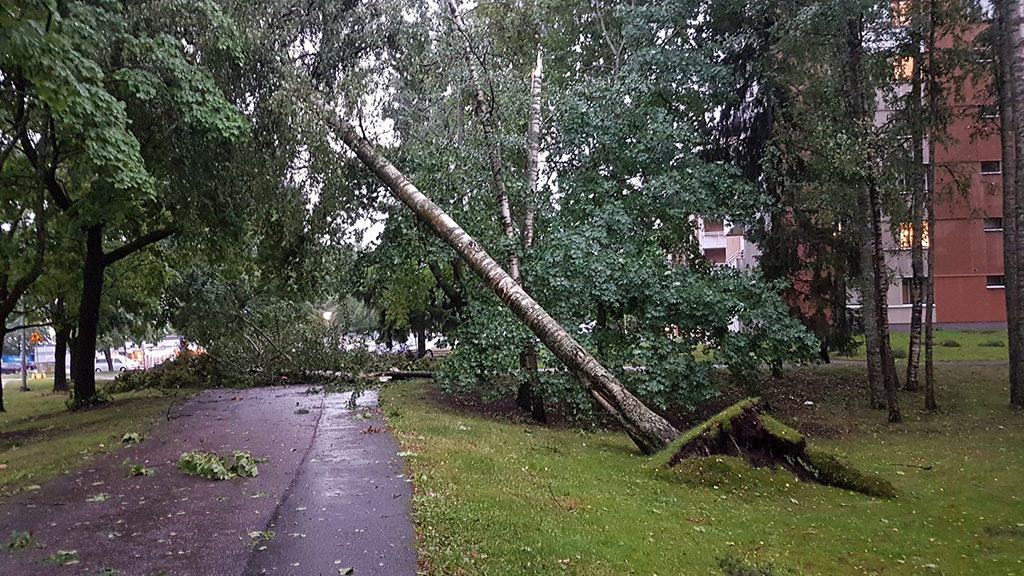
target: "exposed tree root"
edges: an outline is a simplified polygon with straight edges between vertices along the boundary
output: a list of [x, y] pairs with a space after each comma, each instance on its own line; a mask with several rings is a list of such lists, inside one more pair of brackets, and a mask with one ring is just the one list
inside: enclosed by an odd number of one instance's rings
[[688, 431], [662, 453], [668, 455], [664, 465], [670, 468], [687, 458], [720, 455], [742, 457], [755, 467], [784, 468], [792, 472], [801, 481], [817, 483], [890, 499], [896, 496], [895, 488], [887, 480], [862, 473], [832, 454], [808, 448], [805, 438], [798, 432], [759, 412], [759, 399], [747, 399], [731, 406], [708, 420]]

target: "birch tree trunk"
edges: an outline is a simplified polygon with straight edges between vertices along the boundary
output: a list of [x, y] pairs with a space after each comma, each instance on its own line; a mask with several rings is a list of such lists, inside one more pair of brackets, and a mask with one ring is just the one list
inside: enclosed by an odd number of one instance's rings
[[937, 75], [935, 56], [937, 48], [936, 39], [937, 16], [938, 12], [937, 0], [930, 0], [928, 17], [927, 56], [926, 80], [927, 108], [930, 120], [927, 126], [928, 136], [928, 162], [924, 192], [924, 206], [929, 242], [927, 254], [924, 303], [924, 315], [925, 335], [924, 339], [925, 357], [925, 408], [933, 411], [938, 409], [935, 393], [934, 362], [933, 356], [934, 350], [935, 257], [936, 243], [934, 203], [936, 186], [935, 173], [935, 162], [936, 118], [938, 114], [939, 99], [942, 94]]
[[914, 54], [911, 91], [908, 97], [908, 106], [912, 151], [912, 167], [910, 178], [912, 185], [911, 214], [911, 266], [912, 270], [911, 287], [911, 313], [905, 389], [909, 391], [919, 390], [918, 377], [922, 320], [923, 272], [923, 209], [925, 181], [923, 149], [926, 123], [924, 117], [927, 112], [922, 109], [922, 73], [923, 55], [919, 47], [921, 43], [920, 32], [922, 21], [922, 0], [916, 0], [913, 6], [913, 23], [910, 39], [914, 45]]
[[327, 121], [342, 140], [379, 179], [386, 184], [394, 195], [423, 221], [431, 226], [469, 265], [486, 284], [567, 368], [593, 398], [615, 418], [643, 453], [650, 454], [662, 449], [679, 436], [679, 431], [632, 395], [617, 379], [584, 349], [485, 252], [483, 248], [450, 217], [427, 197], [368, 142], [359, 136], [352, 125], [343, 119], [331, 116]]
[[[464, 39], [466, 59], [474, 101], [474, 115], [481, 121], [499, 213], [502, 229], [508, 241], [506, 255], [510, 276], [526, 289], [517, 252], [517, 242], [525, 249], [527, 235], [532, 245], [533, 223], [532, 197], [536, 186], [536, 150], [531, 136], [539, 143], [539, 119], [541, 80], [539, 67], [531, 76], [531, 118], [528, 126], [527, 175], [528, 183], [527, 204], [522, 235], [517, 237], [512, 217], [512, 208], [504, 180], [504, 164], [499, 143], [494, 139], [493, 105], [489, 105], [481, 81], [472, 40], [454, 0], [448, 0], [447, 4], [455, 26]], [[543, 396], [537, 392], [537, 365], [536, 350], [532, 344], [520, 351], [520, 368], [527, 374], [519, 386], [516, 399], [517, 405], [535, 420], [541, 422], [547, 422]], [[538, 118], [535, 127], [532, 115], [534, 98], [536, 102]], [[534, 172], [530, 178], [531, 160]], [[538, 51], [538, 67], [540, 64], [540, 55]], [[531, 133], [536, 128], [537, 134]]]
[[868, 187], [871, 210], [871, 256], [874, 269], [875, 291], [877, 313], [876, 320], [878, 327], [878, 334], [883, 381], [889, 422], [896, 423], [902, 421], [898, 401], [898, 393], [899, 383], [889, 334], [888, 319], [887, 292], [889, 283], [884, 258], [881, 230], [881, 206], [876, 182], [872, 179]]
[[543, 62], [541, 50], [538, 48], [536, 65], [531, 74], [531, 82], [529, 116], [527, 139], [527, 194], [522, 234], [522, 245], [527, 249], [532, 247], [534, 239], [535, 214], [538, 197], [539, 163], [539, 153], [541, 129], [542, 103]]
[[516, 235], [512, 218], [511, 206], [503, 176], [504, 165], [499, 144], [494, 137], [493, 110], [488, 104], [478, 69], [472, 40], [454, 0], [448, 0], [447, 4], [456, 28], [465, 40], [465, 54], [474, 102], [474, 114], [481, 121], [502, 228], [509, 242], [507, 253], [509, 272], [512, 278], [517, 282], [521, 280], [518, 257], [515, 249]]
[[933, 312], [935, 296], [934, 273], [935, 238], [934, 191], [934, 145], [930, 140], [929, 149], [929, 184], [924, 198], [927, 223], [929, 234], [929, 244], [927, 256], [927, 267], [925, 283], [924, 314], [924, 327], [925, 331], [924, 342], [925, 368], [925, 408], [933, 411], [938, 409], [935, 393], [934, 363], [933, 359], [934, 343], [934, 323]]
[[[1000, 112], [1002, 128], [1002, 137], [1004, 213], [1004, 291], [1007, 305], [1010, 366], [1010, 401], [1012, 405], [1024, 407], [1024, 320], [1024, 313], [1019, 309], [1024, 302], [1024, 280], [1021, 276], [1021, 265], [1024, 253], [1024, 55], [1023, 8], [1020, 2], [1012, 0], [1000, 0], [997, 4], [1000, 25], [999, 46], [1001, 78], [1000, 95]], [[1007, 221], [1013, 219], [1012, 241], [1008, 236]], [[1011, 209], [1010, 215], [1005, 211]]]
[[[527, 188], [524, 203], [524, 216], [520, 239], [523, 250], [523, 257], [526, 258], [533, 244], [535, 215], [538, 191], [539, 167], [539, 150], [541, 126], [541, 104], [543, 71], [542, 54], [538, 48], [536, 65], [531, 74], [529, 117], [527, 132], [527, 156], [526, 179]], [[525, 373], [525, 378], [520, 385], [517, 396], [517, 403], [523, 410], [528, 411], [536, 421], [547, 422], [543, 396], [538, 393], [538, 364], [536, 347], [532, 342], [520, 352], [520, 367]], [[520, 277], [520, 284], [526, 289], [525, 278]]]

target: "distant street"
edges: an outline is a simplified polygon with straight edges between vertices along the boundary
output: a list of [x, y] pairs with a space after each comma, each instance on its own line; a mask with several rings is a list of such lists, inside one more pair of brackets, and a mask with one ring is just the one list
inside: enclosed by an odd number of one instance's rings
[[[5, 390], [13, 389], [21, 384], [21, 373], [17, 374], [6, 374], [2, 375], [2, 385]], [[96, 376], [97, 381], [112, 381], [116, 376], [117, 372], [99, 372]], [[29, 388], [32, 388], [39, 383], [39, 381], [33, 382], [30, 377], [28, 381]], [[49, 379], [45, 381], [49, 387], [52, 380], [52, 375], [48, 375]]]

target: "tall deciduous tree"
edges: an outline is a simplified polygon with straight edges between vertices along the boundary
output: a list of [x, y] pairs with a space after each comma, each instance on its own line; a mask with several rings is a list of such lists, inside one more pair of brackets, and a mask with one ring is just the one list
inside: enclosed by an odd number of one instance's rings
[[241, 136], [247, 127], [197, 56], [197, 49], [213, 59], [218, 49], [204, 45], [205, 36], [194, 34], [195, 27], [178, 25], [183, 21], [205, 21], [205, 29], [225, 24], [215, 4], [209, 2], [164, 12], [155, 4], [138, 5], [28, 2], [17, 12], [3, 12], [12, 35], [5, 35], [3, 73], [37, 112], [37, 120], [18, 138], [20, 152], [34, 168], [53, 205], [67, 215], [66, 223], [84, 246], [72, 375], [77, 403], [91, 403], [96, 392], [93, 368], [105, 274], [109, 267], [172, 235], [184, 222], [195, 223], [215, 213], [195, 208], [216, 203], [219, 182], [216, 166], [230, 158], [230, 141]]

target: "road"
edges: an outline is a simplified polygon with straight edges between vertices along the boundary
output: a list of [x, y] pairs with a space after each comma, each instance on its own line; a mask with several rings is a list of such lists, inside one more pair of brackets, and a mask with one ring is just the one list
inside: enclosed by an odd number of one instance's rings
[[[338, 575], [350, 567], [353, 575], [415, 576], [417, 567], [411, 511], [411, 485], [404, 476], [396, 444], [386, 431], [373, 392], [363, 394], [356, 409], [348, 409], [348, 394], [307, 394], [305, 386], [206, 391], [170, 411], [170, 419], [157, 425], [141, 444], [127, 446], [98, 459], [79, 472], [56, 479], [35, 490], [0, 501], [0, 532], [5, 540], [12, 530], [32, 531], [34, 547], [0, 556], [0, 575], [27, 575], [98, 573], [126, 575]], [[244, 449], [268, 461], [259, 464], [259, 476], [217, 482], [184, 475], [175, 467], [180, 453], [196, 449], [226, 454]], [[75, 570], [46, 563], [60, 550], [78, 552]], [[127, 463], [140, 463], [157, 471], [155, 477], [126, 477]]]

